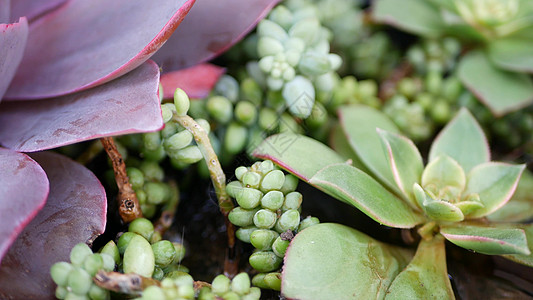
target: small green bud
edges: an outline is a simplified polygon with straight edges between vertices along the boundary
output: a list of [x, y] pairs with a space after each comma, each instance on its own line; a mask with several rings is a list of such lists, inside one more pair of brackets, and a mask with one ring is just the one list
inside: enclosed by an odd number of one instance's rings
[[[171, 106], [167, 105], [163, 104], [164, 105], [161, 105], [162, 114], [163, 122], [166, 123], [170, 121], [172, 119], [173, 115], [173, 110], [169, 107]], [[171, 104], [174, 109], [175, 112], [175, 106]]]
[[260, 288], [256, 287], [251, 287], [249, 293], [241, 297], [241, 300], [259, 300], [261, 297], [261, 292]]
[[165, 183], [159, 182], [148, 182], [144, 185], [144, 189], [147, 195], [147, 201], [148, 203], [156, 205], [161, 204], [167, 201], [170, 196], [170, 192], [168, 187]]
[[[106, 271], [112, 271], [115, 269], [115, 265], [116, 265], [115, 261], [111, 255], [103, 253], [101, 253], [101, 256], [103, 260], [103, 269]], [[118, 252], [118, 247], [117, 250]]]
[[270, 55], [271, 56], [266, 56], [260, 59], [258, 63], [258, 65], [261, 70], [262, 71], [266, 73], [270, 73], [272, 70], [274, 66], [274, 56]]
[[221, 95], [225, 97], [229, 100], [234, 103], [238, 100], [239, 92], [239, 84], [235, 78], [229, 75], [225, 74], [225, 75], [221, 76], [214, 88], [216, 93]]
[[190, 145], [178, 151], [174, 157], [177, 160], [184, 163], [188, 164], [192, 164], [197, 162], [203, 159], [203, 156], [198, 146], [194, 145]]
[[277, 217], [276, 213], [268, 209], [260, 209], [254, 216], [253, 221], [255, 225], [259, 228], [269, 229], [273, 227], [276, 223]]
[[139, 168], [143, 173], [146, 181], [161, 181], [163, 180], [165, 175], [164, 171], [159, 165], [157, 162], [149, 161], [144, 160], [139, 167]]
[[302, 55], [298, 66], [302, 74], [312, 77], [313, 76], [318, 76], [326, 73], [331, 70], [330, 62], [327, 55], [323, 55], [316, 52], [307, 51]]
[[243, 175], [247, 172], [248, 172], [248, 170], [247, 168], [243, 166], [239, 166], [237, 169], [236, 167], [235, 174], [238, 180], [242, 180]]
[[167, 151], [170, 150], [177, 150], [182, 149], [191, 144], [193, 140], [193, 136], [191, 132], [187, 130], [183, 130], [181, 131], [176, 133], [168, 138], [164, 140], [164, 147]]
[[442, 99], [438, 99], [438, 100], [434, 102], [430, 112], [432, 118], [436, 123], [440, 124], [444, 124], [450, 120], [452, 116], [452, 111], [451, 113], [450, 105], [446, 100]]
[[243, 295], [248, 294], [250, 291], [251, 284], [250, 279], [247, 273], [243, 272], [237, 275], [232, 279], [231, 284], [231, 290], [236, 293], [242, 296]]
[[104, 300], [109, 299], [109, 291], [102, 288], [94, 284], [93, 284], [90, 289], [88, 293], [89, 298], [92, 300]]
[[235, 234], [238, 239], [246, 243], [251, 243], [250, 238], [251, 234], [258, 229], [256, 226], [246, 226], [248, 227], [244, 227], [237, 229]]
[[236, 198], [238, 194], [238, 192], [239, 194], [243, 187], [240, 181], [232, 181], [226, 185], [226, 191], [230, 197], [235, 198]]
[[133, 189], [136, 190], [142, 188], [144, 184], [144, 176], [140, 169], [130, 167], [128, 168], [127, 169], [127, 173], [128, 177]]
[[72, 292], [78, 295], [83, 295], [87, 294], [92, 284], [92, 278], [88, 272], [81, 268], [75, 268], [68, 274], [68, 289]]
[[286, 240], [284, 240], [280, 237], [278, 236], [274, 241], [272, 245], [272, 249], [275, 254], [279, 257], [283, 258], [290, 243], [290, 241]]
[[238, 154], [244, 149], [248, 135], [248, 131], [246, 127], [241, 125], [236, 122], [231, 122], [227, 128], [226, 133], [224, 137], [224, 147], [228, 153], [233, 154]]
[[181, 261], [185, 256], [186, 252], [186, 248], [185, 247], [182, 243], [175, 242], [171, 243], [173, 244], [176, 252], [176, 256], [175, 257], [173, 263], [177, 264], [181, 262]]
[[283, 172], [280, 170], [273, 170], [264, 176], [260, 186], [262, 191], [266, 192], [274, 190], [278, 190], [282, 187], [285, 180], [285, 176]]
[[437, 96], [440, 95], [442, 87], [442, 75], [438, 72], [432, 72], [428, 73], [425, 79], [426, 90], [430, 93]]
[[242, 227], [253, 225], [253, 218], [255, 214], [257, 211], [257, 209], [252, 210], [248, 210], [241, 207], [234, 207], [236, 208], [232, 209], [227, 218], [231, 221], [230, 222], [237, 226]]
[[55, 291], [55, 295], [57, 299], [65, 299], [66, 295], [70, 292], [63, 286], [57, 286]]
[[282, 208], [284, 210], [288, 210], [292, 209], [295, 210], [299, 208], [300, 207], [303, 200], [303, 196], [301, 193], [297, 192], [290, 192], [285, 196], [285, 200], [283, 205]]
[[164, 267], [168, 265], [173, 262], [176, 255], [176, 250], [174, 246], [170, 241], [166, 240], [162, 240], [151, 245], [155, 260], [155, 264], [160, 267]]
[[159, 131], [155, 131], [157, 132], [150, 132], [142, 134], [143, 140], [143, 144], [146, 149], [150, 151], [154, 151], [158, 149], [161, 144], [161, 136]]
[[192, 284], [190, 285], [183, 285], [179, 286], [178, 290], [178, 294], [177, 294], [179, 298], [177, 299], [194, 299], [194, 296], [195, 292]]
[[142, 297], [141, 299], [146, 300], [159, 300], [166, 299], [166, 296], [162, 288], [158, 287], [159, 286], [151, 285], [153, 286], [149, 286], [143, 290]]
[[209, 287], [205, 286], [201, 288], [198, 295], [198, 300], [216, 300], [216, 297]]
[[300, 232], [306, 228], [320, 223], [319, 219], [315, 217], [308, 216], [303, 220], [301, 221], [299, 226], [298, 228], [298, 232]]
[[155, 260], [151, 245], [149, 243], [146, 239], [139, 235], [137, 235], [132, 238], [127, 247], [124, 253], [123, 262], [123, 267], [124, 273], [135, 273], [147, 277], [151, 277], [154, 271], [155, 265]]
[[210, 132], [210, 125], [208, 121], [204, 119], [195, 119], [195, 120], [200, 126], [201, 127], [205, 130], [206, 134], [209, 134]]
[[250, 102], [246, 101], [239, 101], [235, 107], [234, 113], [237, 120], [243, 124], [249, 126], [253, 124], [256, 120], [257, 116], [257, 110], [255, 106], [255, 105]]
[[231, 280], [223, 274], [219, 274], [221, 275], [216, 276], [212, 282], [212, 292], [220, 296], [228, 292], [230, 289]]
[[166, 153], [164, 148], [162, 144], [159, 147], [154, 150], [150, 150], [146, 148], [141, 149], [141, 156], [146, 160], [158, 163], [166, 157]]
[[275, 227], [276, 231], [281, 232], [279, 233], [289, 230], [293, 231], [297, 229], [300, 222], [300, 214], [297, 210], [293, 209], [290, 209], [283, 213], [280, 217], [275, 225]]
[[84, 294], [85, 295], [79, 295], [73, 292], [68, 292], [65, 297], [64, 299], [67, 300], [89, 300], [89, 298], [88, 296]]
[[283, 41], [288, 38], [288, 34], [287, 33], [281, 26], [274, 22], [267, 19], [262, 19], [259, 23], [257, 27], [257, 33], [261, 36], [267, 36], [275, 39], [279, 41]]
[[241, 88], [241, 98], [245, 100], [249, 101], [255, 105], [258, 106], [262, 103], [263, 95], [261, 88], [258, 83], [251, 78], [248, 77], [243, 80], [242, 81], [240, 86]]
[[265, 276], [269, 273], [257, 273], [252, 279], [252, 285], [263, 289], [269, 289], [268, 285], [264, 282], [264, 280]]
[[148, 241], [151, 237], [154, 231], [154, 227], [151, 221], [145, 218], [138, 218], [134, 220], [133, 220], [129, 225], [128, 231], [131, 232], [136, 233], [141, 236], [145, 238]]
[[291, 174], [286, 174], [285, 176], [285, 180], [282, 187], [281, 187], [280, 191], [285, 195], [296, 190], [299, 181], [297, 177]]
[[293, 15], [291, 11], [286, 7], [285, 6], [280, 4], [273, 8], [270, 13], [269, 12], [268, 18], [277, 24], [279, 24], [282, 28], [287, 29], [293, 24]]
[[252, 171], [248, 171], [250, 172], [245, 173], [242, 178], [242, 183], [245, 187], [258, 188], [261, 181], [262, 177], [259, 173]]
[[269, 273], [265, 276], [264, 281], [268, 286], [271, 289], [276, 291], [280, 291], [281, 289], [281, 273], [277, 272], [271, 272], [273, 273]]
[[282, 192], [278, 191], [269, 191], [269, 192], [265, 194], [261, 200], [261, 205], [263, 208], [267, 208], [273, 211], [275, 211], [281, 208], [284, 202], [284, 197]]
[[241, 299], [239, 295], [236, 293], [232, 291], [231, 291], [222, 295], [222, 299], [225, 300], [239, 300]]
[[308, 117], [311, 113], [315, 100], [315, 90], [311, 82], [306, 78], [302, 76], [296, 76], [296, 77], [284, 85], [282, 93], [283, 97], [290, 112], [295, 116], [304, 119]]
[[103, 269], [104, 265], [103, 256], [102, 258], [101, 254], [96, 253], [98, 254], [93, 254], [86, 257], [83, 264], [83, 267], [89, 274], [92, 278], [98, 271], [98, 270]]
[[290, 28], [288, 32], [290, 37], [297, 37], [303, 40], [306, 45], [312, 45], [319, 34], [321, 25], [317, 18], [305, 18], [297, 22]]
[[250, 256], [249, 261], [250, 265], [255, 269], [260, 272], [270, 272], [279, 269], [282, 262], [282, 258], [278, 257], [274, 252], [270, 251], [259, 251], [254, 253]]
[[239, 205], [240, 206], [245, 209], [252, 209], [258, 206], [264, 194], [260, 191], [252, 188], [242, 188], [236, 195], [236, 200]]
[[257, 51], [259, 57], [263, 57], [283, 52], [284, 48], [282, 43], [276, 39], [271, 37], [265, 36], [258, 38]]
[[378, 92], [378, 88], [377, 83], [373, 80], [367, 79], [369, 80], [362, 80], [358, 82], [358, 94], [360, 99], [363, 99], [372, 97], [376, 96]]
[[278, 233], [272, 230], [264, 229], [259, 229], [251, 233], [250, 240], [250, 241], [253, 246], [259, 250], [271, 250], [274, 240], [279, 237]]
[[75, 268], [72, 265], [66, 262], [58, 262], [54, 264], [53, 264], [50, 271], [53, 281], [59, 286], [65, 287], [68, 283], [68, 277], [69, 273]]
[[225, 97], [221, 96], [213, 96], [208, 99], [206, 104], [206, 108], [210, 115], [216, 120], [221, 123], [226, 124], [232, 119], [233, 115], [233, 105], [230, 100]]
[[70, 259], [71, 263], [75, 266], [81, 266], [83, 263], [86, 257], [93, 254], [92, 250], [84, 243], [79, 243], [73, 247], [70, 253]]
[[458, 99], [460, 95], [463, 90], [463, 87], [461, 81], [455, 76], [450, 76], [443, 82], [443, 86], [442, 95], [445, 99], [451, 102], [456, 102], [456, 99]]
[[186, 115], [189, 109], [190, 105], [190, 101], [188, 96], [182, 89], [178, 88], [175, 90], [174, 97], [174, 103], [176, 110], [176, 112], [178, 116], [182, 116]]
[[136, 234], [137, 233], [129, 232], [124, 232], [119, 238], [117, 243], [117, 247], [119, 251], [119, 253], [123, 255], [128, 245], [131, 240]]
[[260, 127], [265, 130], [270, 131], [275, 131], [278, 126], [279, 120], [279, 118], [277, 114], [273, 109], [265, 107], [262, 107], [259, 113], [259, 117], [258, 122]]

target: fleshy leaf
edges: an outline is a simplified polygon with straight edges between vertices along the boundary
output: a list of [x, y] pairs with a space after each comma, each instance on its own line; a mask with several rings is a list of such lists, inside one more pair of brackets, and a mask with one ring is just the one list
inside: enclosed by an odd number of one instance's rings
[[326, 166], [344, 162], [344, 160], [334, 151], [323, 144], [311, 138], [301, 135], [289, 133], [281, 133], [269, 137], [262, 142], [253, 152], [253, 156], [263, 159], [269, 159], [300, 178], [307, 181], [320, 170]]
[[464, 190], [466, 183], [466, 176], [464, 171], [457, 161], [456, 161], [447, 155], [441, 154], [430, 162], [425, 168], [422, 175], [421, 185], [425, 187], [431, 184], [437, 191], [448, 186], [456, 188], [459, 193]]
[[474, 118], [466, 108], [462, 108], [454, 118], [445, 126], [432, 143], [429, 155], [429, 161], [432, 161], [442, 154], [448, 155], [460, 164], [463, 168], [465, 173], [468, 173], [471, 169], [477, 165], [490, 161], [490, 154], [487, 141], [483, 131]]
[[467, 176], [467, 184], [463, 196], [467, 196], [473, 193], [477, 193], [484, 207], [477, 210], [468, 216], [470, 218], [478, 218], [489, 214], [506, 204], [513, 194], [518, 184], [521, 175], [526, 165], [514, 165], [503, 163], [489, 162], [475, 167]]
[[397, 0], [375, 0], [372, 9], [372, 17], [377, 21], [391, 25], [414, 34], [430, 37], [437, 37], [443, 30], [445, 25], [441, 17], [439, 9], [434, 5], [425, 0], [402, 0], [400, 6]]
[[366, 173], [371, 173], [364, 165], [360, 160], [360, 159], [351, 147], [344, 133], [337, 123], [331, 131], [329, 142], [329, 144], [335, 152], [345, 159], [351, 161], [351, 165], [357, 168]]
[[480, 253], [490, 255], [515, 254], [522, 254], [529, 255], [530, 251], [527, 244], [526, 236], [524, 230], [516, 228], [500, 228], [492, 227], [470, 226], [463, 225], [455, 227], [441, 227], [440, 232], [447, 240], [458, 246]]
[[485, 103], [495, 116], [500, 116], [528, 105], [533, 102], [533, 83], [527, 74], [515, 73], [496, 68], [489, 60], [487, 56], [481, 51], [473, 51], [465, 56], [459, 63], [458, 70], [458, 74], [464, 85], [484, 103]]
[[533, 54], [531, 50], [533, 47], [533, 40], [529, 40], [512, 38], [506, 38], [493, 41], [488, 45], [488, 53], [492, 62], [501, 68], [511, 71], [522, 72], [533, 72]]
[[177, 71], [162, 74], [160, 81], [163, 87], [164, 98], [166, 99], [173, 98], [176, 88], [180, 88], [184, 90], [190, 98], [202, 98], [206, 97], [216, 84], [221, 75], [225, 74], [225, 69], [211, 64], [200, 64], [189, 68]]
[[487, 216], [488, 219], [494, 222], [522, 222], [533, 218], [533, 175], [529, 170], [525, 169], [521, 176], [517, 187], [512, 197], [504, 206]]
[[69, 261], [69, 254], [72, 247], [76, 244], [82, 242], [90, 243], [105, 230], [107, 202], [104, 189], [96, 177], [85, 167], [59, 154], [48, 152], [32, 154], [32, 158], [36, 160], [43, 168], [48, 176], [50, 183], [50, 193], [45, 206], [21, 233], [4, 258], [0, 267], [0, 299], [54, 299], [55, 286], [49, 274], [51, 265], [59, 261]]
[[162, 48], [152, 58], [167, 71], [172, 71], [188, 67], [198, 63], [207, 61], [227, 50], [252, 30], [255, 26], [270, 10], [279, 0], [249, 0], [245, 1], [237, 0], [202, 0], [196, 3], [183, 23]]
[[[504, 255], [503, 257], [509, 259], [518, 263], [526, 265], [530, 267], [533, 267], [533, 253], [528, 254], [530, 255], [522, 255], [518, 254], [512, 255]], [[526, 235], [527, 239], [528, 248], [529, 248], [531, 252], [533, 249], [533, 224], [530, 224], [526, 225], [516, 225], [519, 227], [523, 229]]]
[[297, 234], [290, 244], [285, 257], [285, 263], [283, 268], [281, 294], [287, 298], [292, 299], [353, 299], [355, 294], [360, 299], [380, 299], [384, 297], [387, 289], [394, 278], [406, 264], [410, 256], [405, 250], [384, 244], [367, 236], [359, 231], [340, 224], [322, 223], [308, 228]]
[[59, 96], [79, 91], [105, 83], [123, 75], [141, 65], [163, 45], [180, 23], [188, 12], [195, 0], [161, 0], [156, 5], [151, 1], [140, 1], [118, 0], [112, 2], [101, 0], [95, 1], [70, 1], [53, 12], [33, 23], [30, 29], [28, 43], [21, 64], [5, 96], [14, 99], [33, 99]]
[[41, 16], [59, 7], [59, 6], [64, 3], [68, 0], [37, 0], [39, 1], [31, 0], [12, 0], [11, 3], [10, 13], [12, 22], [13, 22], [20, 17], [25, 17], [31, 22]]
[[329, 165], [317, 173], [309, 180], [309, 183], [319, 188], [337, 199], [354, 206], [373, 219], [380, 223], [391, 227], [402, 228], [411, 228], [420, 223], [425, 219], [416, 212], [405, 202], [391, 193], [371, 177], [365, 173], [352, 166], [345, 164]]
[[[7, 24], [8, 23], [15, 23], [16, 21], [10, 22], [10, 0], [0, 0], [0, 24], [3, 23]], [[1, 99], [1, 95], [0, 97]]]
[[385, 299], [455, 299], [452, 287], [447, 272], [446, 259], [444, 243], [442, 236], [437, 235], [430, 241], [422, 240], [413, 259], [409, 264], [394, 280], [388, 290]]
[[419, 206], [423, 209], [426, 215], [433, 220], [441, 221], [456, 222], [464, 220], [464, 215], [460, 209], [451, 203], [438, 199], [434, 199], [419, 185], [416, 182], [413, 187], [413, 191], [417, 202]]
[[159, 77], [158, 65], [150, 61], [126, 75], [112, 82], [89, 90], [47, 101], [12, 101], [0, 103], [0, 143], [9, 148], [19, 151], [30, 152], [53, 148], [96, 138], [131, 133], [157, 130], [163, 126], [159, 98], [157, 94]]
[[395, 124], [385, 115], [381, 112], [373, 108], [361, 105], [351, 105], [340, 108], [338, 113], [341, 125], [348, 139], [350, 144], [361, 160], [369, 170], [371, 170], [373, 175], [388, 187], [399, 194], [401, 194], [401, 190], [397, 186], [392, 171], [388, 162], [388, 154], [383, 150], [381, 139], [376, 130], [378, 128], [394, 133], [400, 133]]
[[415, 208], [416, 206], [412, 189], [414, 183], [420, 182], [422, 172], [424, 168], [422, 158], [417, 148], [412, 141], [405, 137], [379, 129], [377, 129], [386, 150], [388, 161], [398, 188], [402, 191], [404, 196], [410, 201]]
[[49, 184], [47, 176], [41, 167], [33, 160], [26, 155], [8, 149], [0, 148], [0, 239], [0, 262], [10, 246], [17, 236], [45, 204], [49, 189]]
[[24, 51], [28, 34], [28, 24], [26, 18], [21, 18], [18, 23], [8, 24], [0, 24], [0, 102], [7, 89], [21, 61]]

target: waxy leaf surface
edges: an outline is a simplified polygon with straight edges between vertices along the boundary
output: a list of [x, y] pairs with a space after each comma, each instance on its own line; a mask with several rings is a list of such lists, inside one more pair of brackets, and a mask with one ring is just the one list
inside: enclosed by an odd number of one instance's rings
[[533, 40], [520, 39], [514, 38], [506, 38], [493, 41], [488, 45], [488, 54], [491, 61], [499, 67], [510, 71], [523, 72], [533, 72], [533, 54], [531, 50], [533, 47]]
[[134, 69], [149, 59], [151, 55], [160, 48], [181, 22], [193, 4], [195, 0], [163, 0], [154, 5], [153, 1], [144, 0], [140, 1], [118, 0], [114, 1], [97, 0], [93, 1], [70, 1], [56, 10], [35, 22], [30, 27], [28, 42], [24, 56], [6, 96], [13, 99], [34, 99], [58, 96], [82, 90], [102, 84], [118, 77]]
[[49, 189], [48, 179], [44, 171], [36, 162], [26, 155], [8, 149], [0, 148], [0, 256], [0, 262], [10, 246], [17, 236], [45, 204]]
[[481, 100], [492, 112], [496, 116], [500, 116], [528, 105], [533, 102], [533, 83], [527, 74], [516, 73], [503, 70], [498, 68], [491, 63], [485, 53], [478, 51], [473, 51], [465, 56], [460, 62], [458, 68], [458, 73], [459, 77], [465, 86]]
[[522, 254], [529, 255], [530, 251], [527, 244], [526, 236], [524, 230], [516, 228], [504, 228], [473, 226], [463, 226], [453, 227], [441, 227], [440, 232], [445, 238], [456, 245], [479, 253], [491, 255], [514, 254]]
[[487, 216], [488, 219], [494, 222], [523, 222], [533, 218], [533, 192], [533, 175], [529, 170], [525, 169], [521, 176], [517, 187], [512, 197], [504, 206]]
[[0, 102], [7, 89], [18, 67], [23, 55], [28, 33], [28, 24], [26, 18], [21, 18], [17, 23], [9, 24], [0, 24]]
[[30, 152], [53, 148], [96, 138], [139, 132], [153, 131], [162, 127], [163, 123], [157, 91], [158, 90], [159, 72], [157, 65], [150, 61], [126, 75], [110, 83], [82, 92], [45, 101], [8, 101], [0, 103], [0, 143], [9, 148], [19, 151]]
[[414, 183], [420, 182], [422, 173], [424, 168], [422, 158], [417, 148], [412, 141], [405, 137], [379, 129], [377, 130], [380, 136], [386, 152], [389, 166], [392, 171], [397, 187], [401, 190], [405, 198], [409, 200], [412, 205], [416, 207], [412, 189]]
[[350, 144], [366, 167], [371, 170], [373, 175], [386, 185], [386, 186], [401, 195], [401, 190], [397, 187], [394, 176], [388, 161], [388, 155], [382, 144], [381, 139], [377, 131], [377, 127], [392, 133], [399, 133], [399, 130], [393, 122], [385, 115], [381, 112], [371, 107], [360, 105], [353, 105], [340, 108], [338, 112], [341, 126], [347, 137]]
[[424, 187], [431, 184], [438, 190], [445, 188], [447, 185], [455, 188], [460, 192], [464, 190], [466, 183], [466, 175], [463, 169], [459, 164], [459, 163], [447, 155], [441, 154], [431, 161], [425, 168], [422, 175], [421, 184]]
[[346, 160], [351, 160], [351, 165], [367, 173], [371, 173], [364, 165], [360, 160], [360, 159], [350, 145], [343, 131], [338, 124], [332, 130], [330, 135], [329, 144], [335, 151], [338, 154]]
[[213, 88], [219, 79], [224, 73], [226, 69], [210, 64], [200, 64], [195, 66], [177, 71], [162, 74], [160, 82], [163, 87], [164, 99], [168, 99], [173, 98], [176, 88], [180, 88], [184, 90], [190, 98], [205, 98]]
[[354, 167], [346, 164], [334, 164], [326, 167], [314, 175], [308, 182], [336, 198], [340, 200], [356, 207], [373, 219], [380, 223], [391, 227], [404, 228], [411, 228], [420, 223], [425, 219], [416, 212], [405, 202], [391, 193], [370, 176]]
[[385, 299], [447, 299], [455, 299], [449, 278], [447, 272], [446, 259], [444, 243], [442, 236], [435, 236], [432, 240], [428, 241], [422, 240], [413, 259], [405, 269], [395, 278], [387, 292]]
[[183, 23], [162, 48], [152, 58], [162, 67], [165, 72], [185, 68], [200, 62], [204, 62], [211, 59], [227, 50], [252, 30], [255, 26], [270, 10], [279, 0], [227, 0], [223, 1], [215, 0], [201, 0], [196, 3]]
[[320, 170], [328, 165], [340, 163], [344, 162], [343, 158], [341, 157], [331, 149], [325, 145], [311, 138], [301, 135], [289, 133], [281, 133], [269, 137], [262, 142], [253, 152], [253, 156], [263, 159], [268, 159], [302, 179], [307, 181]]
[[16, 21], [20, 17], [25, 17], [31, 22], [35, 19], [57, 8], [62, 4], [66, 3], [68, 0], [11, 0], [10, 15], [12, 22]]
[[463, 108], [459, 112], [442, 130], [438, 135], [431, 146], [429, 157], [430, 162], [435, 159], [440, 155], [445, 154], [452, 158], [460, 164], [467, 174], [474, 166], [490, 161], [490, 154], [488, 144], [483, 131], [474, 118], [467, 109]]
[[477, 210], [468, 216], [471, 218], [478, 218], [489, 214], [503, 206], [507, 203], [513, 194], [518, 184], [521, 175], [526, 165], [512, 165], [504, 163], [489, 162], [484, 164], [479, 165], [473, 169], [467, 176], [467, 184], [463, 195], [466, 196], [472, 193], [478, 193], [481, 201], [484, 207]]
[[104, 189], [96, 177], [85, 167], [59, 154], [48, 152], [31, 154], [33, 158], [44, 168], [50, 183], [50, 191], [46, 204], [33, 220], [25, 227], [4, 258], [0, 266], [0, 299], [54, 299], [55, 286], [49, 274], [51, 265], [59, 261], [69, 261], [69, 254], [72, 247], [81, 242], [92, 242], [96, 236], [105, 230], [107, 202]]
[[283, 268], [281, 294], [290, 299], [354, 299], [354, 295], [359, 299], [382, 299], [387, 289], [394, 278], [406, 264], [410, 257], [409, 253], [399, 248], [389, 246], [371, 238], [360, 232], [344, 225], [328, 223], [322, 223], [308, 228], [297, 234], [291, 242], [286, 254]]
[[412, 33], [432, 37], [438, 36], [444, 28], [444, 26], [439, 9], [434, 5], [425, 0], [402, 0], [400, 6], [397, 0], [375, 0], [372, 9], [372, 17], [377, 21], [391, 25]]
[[8, 21], [10, 20], [10, 0], [0, 0], [0, 23], [13, 23], [17, 21], [15, 20], [12, 22]]
[[[533, 253], [528, 254], [530, 255], [519, 254], [511, 255], [506, 255], [502, 256], [518, 263], [526, 265], [530, 267], [533, 267]], [[527, 245], [531, 252], [532, 250], [533, 252], [533, 224], [529, 224], [527, 225], [518, 225], [518, 227], [523, 229], [526, 235], [527, 239]]]

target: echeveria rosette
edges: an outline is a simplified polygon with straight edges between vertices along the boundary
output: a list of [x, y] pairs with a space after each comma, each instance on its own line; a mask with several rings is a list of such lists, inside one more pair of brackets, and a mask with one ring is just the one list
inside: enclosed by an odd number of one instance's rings
[[473, 50], [465, 54], [459, 61], [458, 75], [465, 86], [490, 108], [494, 115], [500, 116], [533, 103], [533, 83], [529, 75], [533, 72], [533, 55], [530, 50], [533, 43], [533, 2], [526, 0], [459, 0], [453, 1], [431, 0], [405, 0], [400, 8], [395, 0], [375, 0], [373, 6], [373, 18], [380, 21], [421, 36], [436, 38], [448, 35], [457, 36], [474, 45]]

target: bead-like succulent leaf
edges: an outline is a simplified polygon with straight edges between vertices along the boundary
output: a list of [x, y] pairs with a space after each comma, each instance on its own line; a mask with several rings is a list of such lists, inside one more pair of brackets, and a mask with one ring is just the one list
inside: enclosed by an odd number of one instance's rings
[[512, 165], [504, 163], [489, 162], [480, 165], [471, 170], [467, 177], [467, 184], [463, 196], [467, 196], [472, 193], [477, 193], [484, 207], [479, 209], [468, 216], [471, 218], [478, 218], [489, 214], [503, 206], [507, 203], [513, 194], [518, 184], [521, 175], [526, 165]]
[[458, 113], [442, 130], [432, 144], [429, 155], [429, 163], [439, 156], [443, 154], [447, 155], [459, 163], [463, 168], [466, 174], [474, 167], [482, 163], [490, 161], [490, 154], [488, 144], [484, 132], [467, 109], [462, 108]]
[[409, 252], [377, 241], [356, 230], [340, 224], [324, 223], [309, 227], [297, 235], [292, 241], [286, 253], [282, 276], [282, 284], [281, 291], [284, 296], [291, 299], [352, 299], [356, 294], [359, 299], [380, 299], [384, 297], [387, 289], [396, 275], [400, 272], [410, 258]]
[[336, 198], [340, 200], [356, 207], [367, 215], [381, 224], [393, 227], [402, 228], [411, 228], [425, 220], [421, 215], [413, 210], [408, 204], [397, 197], [386, 189], [379, 183], [367, 174], [352, 166], [345, 164], [329, 165], [317, 173], [308, 182]]
[[483, 102], [487, 105], [494, 115], [499, 116], [526, 106], [533, 102], [533, 83], [531, 79], [527, 74], [515, 73], [499, 69], [491, 63], [486, 54], [480, 51], [474, 51], [465, 55], [461, 60], [458, 67], [458, 74], [463, 84]]
[[200, 64], [189, 68], [162, 74], [160, 80], [163, 90], [164, 98], [169, 99], [173, 97], [176, 88], [182, 88], [190, 98], [196, 98], [200, 99], [206, 97], [215, 85], [220, 77], [225, 73], [225, 69], [211, 64]]
[[105, 230], [107, 203], [104, 189], [94, 174], [83, 166], [59, 154], [48, 152], [34, 153], [30, 156], [42, 166], [48, 177], [50, 184], [50, 191], [46, 204], [33, 220], [27, 225], [13, 244], [2, 261], [0, 268], [0, 299], [54, 299], [56, 285], [52, 281], [50, 274], [50, 268], [53, 263], [60, 261], [68, 261], [71, 248], [81, 242], [90, 242]]
[[455, 299], [451, 284], [447, 272], [444, 238], [438, 234], [430, 241], [422, 240], [413, 259], [409, 264], [394, 280], [388, 290], [385, 299], [389, 300], [396, 299]]
[[530, 251], [528, 247], [525, 233], [523, 229], [513, 228], [481, 227], [483, 226], [466, 226], [461, 226], [447, 227], [445, 226], [441, 227], [440, 232], [446, 239], [458, 246], [477, 252], [490, 255], [517, 254], [529, 255]]

